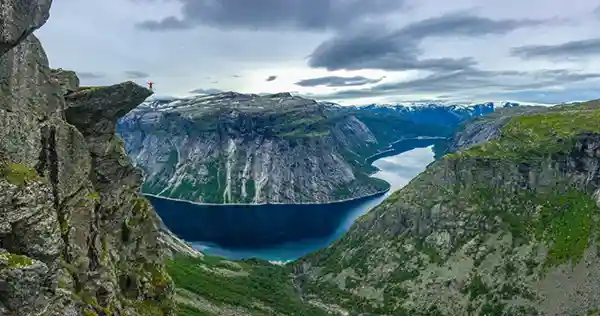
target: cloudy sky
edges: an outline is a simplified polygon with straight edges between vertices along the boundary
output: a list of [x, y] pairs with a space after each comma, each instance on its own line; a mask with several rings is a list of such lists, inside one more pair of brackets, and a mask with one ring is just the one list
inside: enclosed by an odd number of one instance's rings
[[157, 95], [185, 96], [190, 94], [229, 91], [258, 93], [287, 91], [346, 104], [432, 100], [471, 102], [494, 100], [511, 100], [536, 103], [553, 103], [600, 98], [600, 0], [590, 0], [257, 0], [54, 0], [49, 22], [37, 34], [44, 43], [52, 67], [76, 70], [85, 85], [109, 84], [125, 80], [133, 80], [139, 83], [154, 82]]

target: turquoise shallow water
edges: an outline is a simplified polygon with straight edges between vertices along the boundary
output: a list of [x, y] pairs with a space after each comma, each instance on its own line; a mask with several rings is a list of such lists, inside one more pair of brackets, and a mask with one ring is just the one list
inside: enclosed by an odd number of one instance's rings
[[383, 201], [387, 196], [405, 185], [413, 178], [425, 169], [428, 164], [434, 161], [433, 146], [411, 149], [399, 154], [378, 159], [373, 164], [381, 170], [372, 176], [386, 180], [391, 184], [391, 190], [384, 195], [360, 200], [323, 205], [269, 205], [247, 206], [206, 206], [155, 198], [150, 200], [165, 223], [173, 232], [191, 243], [196, 248], [208, 254], [221, 256], [231, 259], [260, 258], [265, 260], [283, 262], [296, 259], [321, 248], [326, 247], [348, 230], [356, 219]]

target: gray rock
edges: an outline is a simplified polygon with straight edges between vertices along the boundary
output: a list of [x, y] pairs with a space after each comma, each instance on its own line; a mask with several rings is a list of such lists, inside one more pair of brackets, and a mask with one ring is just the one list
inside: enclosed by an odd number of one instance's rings
[[4, 55], [7, 51], [16, 46], [34, 31], [45, 23], [49, 17], [49, 9], [53, 0], [2, 0], [0, 3], [0, 55]]
[[135, 165], [144, 170], [143, 192], [166, 197], [209, 203], [308, 203], [329, 202], [366, 196], [382, 192], [389, 187], [386, 183], [367, 176], [377, 170], [365, 162], [366, 158], [405, 135], [385, 136], [372, 131], [373, 127], [379, 132], [389, 126], [392, 135], [395, 127], [407, 122], [398, 118], [377, 121], [381, 126], [369, 126], [351, 112], [328, 109], [318, 102], [284, 93], [262, 96], [229, 92], [176, 101], [156, 107], [140, 106], [119, 122], [118, 131], [125, 141], [127, 150]]
[[74, 71], [67, 70], [61, 69], [51, 69], [51, 75], [55, 82], [59, 84], [61, 88], [61, 95], [66, 95], [78, 91], [79, 87], [79, 79]]
[[164, 266], [164, 257], [167, 246], [159, 241], [161, 222], [148, 202], [138, 194], [142, 174], [132, 166], [125, 153], [122, 140], [115, 135], [116, 120], [143, 101], [151, 92], [130, 82], [107, 87], [79, 88], [79, 80], [73, 71], [50, 70], [45, 53], [38, 40], [30, 33], [47, 19], [50, 1], [0, 1], [0, 138], [0, 315], [117, 315], [173, 315], [173, 286]]

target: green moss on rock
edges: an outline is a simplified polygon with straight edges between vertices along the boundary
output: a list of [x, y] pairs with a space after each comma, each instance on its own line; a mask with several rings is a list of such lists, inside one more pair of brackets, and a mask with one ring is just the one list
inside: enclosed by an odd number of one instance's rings
[[15, 163], [8, 163], [1, 171], [1, 176], [7, 180], [10, 183], [14, 185], [23, 186], [28, 182], [34, 180], [39, 179], [39, 175], [37, 173], [34, 169], [23, 164]]
[[[22, 268], [30, 266], [34, 263], [32, 259], [22, 255], [5, 252], [0, 252], [0, 263], [5, 262], [6, 262], [6, 268], [14, 269], [12, 268]], [[2, 267], [1, 264], [0, 267]]]
[[94, 201], [98, 201], [100, 200], [100, 196], [98, 192], [92, 192], [87, 195], [88, 198]]
[[107, 86], [80, 86], [78, 90], [78, 92], [84, 92], [89, 93], [102, 89], [109, 87]]

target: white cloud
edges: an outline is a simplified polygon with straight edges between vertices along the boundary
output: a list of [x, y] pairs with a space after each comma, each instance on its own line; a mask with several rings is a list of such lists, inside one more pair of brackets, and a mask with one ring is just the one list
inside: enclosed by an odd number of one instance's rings
[[[156, 1], [144, 0], [64, 0], [54, 1], [49, 22], [37, 32], [45, 47], [53, 66], [101, 76], [83, 76], [81, 84], [108, 84], [129, 79], [126, 72], [134, 70], [151, 76], [135, 80], [143, 84], [148, 79], [154, 81], [157, 94], [184, 95], [195, 89], [213, 89], [255, 93], [293, 91], [306, 95], [323, 95], [351, 90], [372, 89], [377, 86], [412, 81], [432, 74], [432, 70], [418, 69], [391, 72], [379, 69], [340, 70], [332, 71], [307, 66], [311, 54], [325, 41], [361, 28], [362, 24], [387, 22], [386, 29], [391, 32], [424, 20], [456, 13], [498, 21], [551, 21], [537, 25], [523, 25], [507, 31], [496, 31], [506, 25], [486, 25], [495, 28], [488, 35], [470, 36], [471, 30], [456, 29], [462, 36], [446, 35], [421, 38], [416, 51], [409, 51], [420, 60], [473, 58], [477, 69], [493, 72], [509, 71], [534, 72], [552, 69], [561, 69], [587, 73], [600, 73], [600, 54], [586, 54], [585, 58], [526, 58], [510, 54], [513, 47], [553, 45], [599, 37], [600, 21], [593, 11], [598, 6], [587, 0], [503, 0], [409, 1], [408, 6], [400, 7], [387, 0], [364, 0], [378, 3], [379, 7], [367, 12], [357, 9], [326, 12], [304, 12], [300, 15], [289, 15], [290, 23], [275, 18], [277, 24], [270, 28], [268, 23], [258, 23], [247, 16], [237, 22], [234, 16], [223, 15], [224, 21], [212, 20], [206, 25], [182, 14], [181, 4], [187, 0]], [[374, 89], [382, 94], [354, 93], [358, 97], [339, 99], [347, 103], [360, 103], [437, 98], [444, 95], [463, 100], [486, 98], [520, 98], [529, 102], [566, 101], [583, 95], [587, 98], [600, 98], [597, 78], [557, 82], [550, 86], [507, 91], [503, 86], [514, 84], [503, 80], [517, 80], [526, 87], [541, 79], [532, 75], [522, 76], [498, 76], [489, 88], [443, 84], [429, 89]], [[381, 82], [355, 87], [304, 87], [294, 84], [300, 80], [327, 76], [379, 78], [386, 76]], [[170, 16], [191, 21], [195, 24], [183, 30], [149, 31], [136, 26], [142, 21], [163, 19]], [[298, 0], [280, 0], [298, 8]], [[283, 5], [274, 14], [285, 12]], [[269, 76], [277, 76], [276, 80], [266, 81]], [[347, 19], [353, 23], [344, 23], [340, 18]], [[375, 49], [366, 44], [363, 49]], [[235, 0], [221, 0], [230, 4]], [[257, 18], [264, 18], [262, 10]], [[466, 84], [473, 84], [472, 77]], [[390, 14], [384, 15], [386, 7]]]

